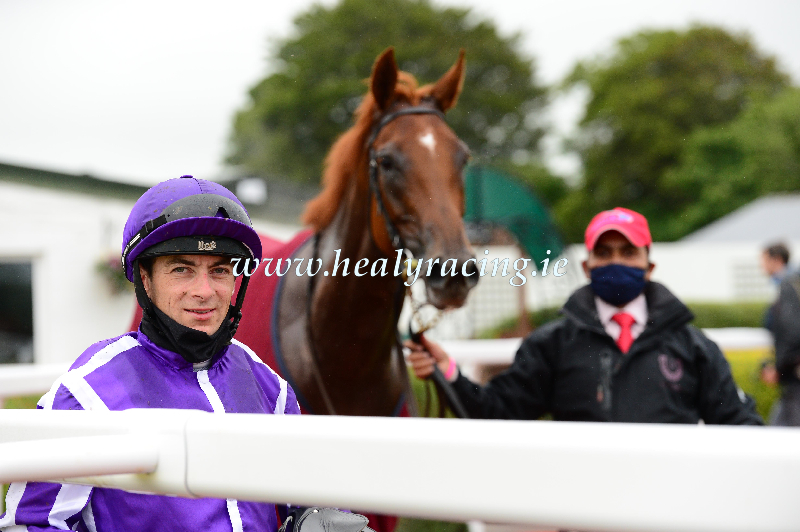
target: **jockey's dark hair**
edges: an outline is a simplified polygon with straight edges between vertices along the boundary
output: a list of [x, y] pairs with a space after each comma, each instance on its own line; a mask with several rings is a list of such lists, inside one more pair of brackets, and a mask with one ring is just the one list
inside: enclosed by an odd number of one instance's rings
[[147, 277], [152, 279], [152, 274], [155, 257], [142, 257], [137, 260], [139, 265], [141, 265], [147, 274]]
[[764, 253], [770, 257], [774, 259], [778, 259], [782, 261], [784, 265], [788, 264], [790, 257], [790, 253], [788, 247], [781, 242], [771, 244], [764, 248]]

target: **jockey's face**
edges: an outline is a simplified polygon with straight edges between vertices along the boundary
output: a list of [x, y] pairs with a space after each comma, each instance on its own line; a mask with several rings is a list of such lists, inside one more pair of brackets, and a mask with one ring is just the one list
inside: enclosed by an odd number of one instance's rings
[[156, 256], [152, 266], [152, 275], [148, 276], [147, 271], [140, 265], [140, 271], [144, 287], [152, 303], [168, 316], [182, 325], [212, 335], [218, 330], [228, 312], [235, 284], [232, 265], [228, 257], [205, 255]]

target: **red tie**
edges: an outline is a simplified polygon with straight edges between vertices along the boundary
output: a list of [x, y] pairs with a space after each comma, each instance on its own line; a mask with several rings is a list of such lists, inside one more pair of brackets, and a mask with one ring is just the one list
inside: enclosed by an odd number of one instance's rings
[[633, 342], [633, 338], [631, 332], [631, 327], [635, 320], [633, 316], [627, 313], [621, 312], [613, 316], [612, 320], [619, 324], [621, 329], [620, 334], [616, 341], [617, 344], [623, 353], [627, 353], [629, 350]]

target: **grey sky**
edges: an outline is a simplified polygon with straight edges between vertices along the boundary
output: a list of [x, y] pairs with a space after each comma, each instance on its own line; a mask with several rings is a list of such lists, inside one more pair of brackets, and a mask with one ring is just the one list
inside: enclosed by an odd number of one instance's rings
[[[95, 0], [0, 0], [0, 161], [73, 172], [88, 172], [99, 176], [150, 184], [186, 173], [212, 178], [221, 175], [233, 112], [245, 103], [248, 89], [267, 72], [268, 38], [286, 36], [291, 30], [291, 19], [314, 3], [310, 0], [213, 2], [178, 0], [124, 3]], [[477, 16], [492, 18], [503, 33], [524, 32], [523, 50], [537, 61], [539, 80], [550, 84], [562, 78], [577, 60], [608, 51], [616, 38], [644, 27], [686, 27], [692, 20], [720, 25], [734, 31], [748, 31], [762, 51], [776, 55], [782, 68], [800, 81], [800, 1], [693, 1], [673, 0], [668, 2], [612, 1], [435, 0], [437, 4], [473, 7]], [[564, 100], [554, 107], [550, 116], [560, 132], [568, 131], [578, 116], [578, 97]], [[552, 166], [565, 173], [575, 169], [569, 159], [555, 157], [559, 143], [550, 141]]]

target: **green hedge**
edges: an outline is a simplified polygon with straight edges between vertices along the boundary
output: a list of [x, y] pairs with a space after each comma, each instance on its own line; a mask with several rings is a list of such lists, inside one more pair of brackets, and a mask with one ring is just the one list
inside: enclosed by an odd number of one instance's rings
[[[770, 303], [751, 302], [723, 304], [717, 303], [700, 303], [686, 303], [695, 316], [693, 324], [700, 328], [751, 327], [762, 327], [764, 315]], [[506, 320], [494, 328], [482, 332], [477, 336], [481, 338], [499, 338], [513, 336], [518, 330], [518, 319], [514, 317]], [[552, 307], [529, 312], [529, 326], [531, 330], [550, 321], [559, 317], [560, 307]]]
[[31, 396], [15, 397], [6, 399], [3, 408], [8, 409], [35, 409], [37, 403], [41, 396], [42, 395]]
[[770, 350], [748, 350], [746, 351], [734, 351], [726, 352], [725, 355], [731, 367], [731, 371], [734, 379], [741, 389], [755, 400], [757, 409], [766, 423], [769, 419], [769, 415], [774, 403], [780, 395], [780, 389], [776, 386], [770, 386], [761, 381], [760, 376], [761, 363], [766, 360], [774, 360]]
[[719, 304], [715, 303], [686, 303], [695, 316], [694, 325], [701, 328], [748, 327], [763, 327], [765, 313], [770, 303], [749, 302], [745, 303]]

